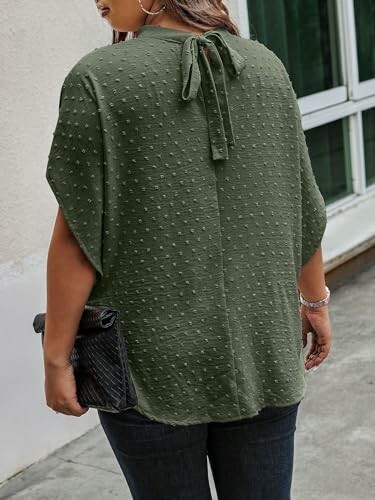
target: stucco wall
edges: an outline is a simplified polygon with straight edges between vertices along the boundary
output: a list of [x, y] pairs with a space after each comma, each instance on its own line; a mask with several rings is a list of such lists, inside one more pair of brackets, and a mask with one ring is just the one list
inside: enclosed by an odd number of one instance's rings
[[95, 47], [111, 43], [109, 28], [98, 15], [94, 3], [80, 0], [42, 2], [35, 0], [19, 0], [0, 10], [0, 42], [2, 63], [0, 76], [1, 112], [0, 160], [1, 164], [0, 199], [0, 289], [1, 319], [0, 379], [1, 411], [0, 442], [0, 481], [19, 471], [29, 464], [51, 452], [57, 447], [78, 436], [97, 423], [97, 414], [92, 410], [80, 418], [57, 415], [45, 405], [42, 354], [39, 336], [33, 332], [32, 321], [35, 314], [45, 309], [45, 267], [48, 247], [57, 205], [44, 177], [48, 153], [57, 117], [60, 87], [66, 73], [80, 57]]

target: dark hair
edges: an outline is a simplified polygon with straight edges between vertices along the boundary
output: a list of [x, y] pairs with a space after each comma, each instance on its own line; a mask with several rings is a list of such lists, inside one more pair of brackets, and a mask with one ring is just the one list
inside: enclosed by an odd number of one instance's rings
[[[222, 0], [164, 0], [165, 10], [178, 21], [188, 24], [193, 28], [202, 29], [207, 29], [208, 26], [214, 29], [221, 27], [236, 35], [239, 35], [239, 30], [236, 24], [230, 18], [228, 9], [224, 4]], [[112, 44], [118, 43], [127, 39], [129, 33], [136, 37], [136, 33], [129, 32], [121, 32], [113, 30]]]

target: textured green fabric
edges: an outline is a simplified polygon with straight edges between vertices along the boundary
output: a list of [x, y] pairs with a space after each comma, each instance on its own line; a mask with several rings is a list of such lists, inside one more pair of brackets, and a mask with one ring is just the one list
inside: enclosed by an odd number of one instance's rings
[[[319, 245], [326, 226], [326, 209], [311, 167], [296, 96], [283, 63], [260, 42], [236, 36], [221, 28], [200, 35], [148, 24], [139, 30], [138, 37], [118, 44], [99, 47], [82, 57], [67, 74], [61, 89], [59, 114], [49, 156], [46, 176], [69, 225], [98, 274], [88, 304], [116, 306], [120, 311], [122, 330], [127, 343], [130, 367], [139, 399], [137, 410], [153, 419], [172, 424], [185, 424], [235, 420], [256, 415], [264, 406], [284, 406], [302, 400], [306, 389], [297, 282], [300, 267], [311, 257]], [[202, 48], [206, 46], [212, 69], [208, 65]]]

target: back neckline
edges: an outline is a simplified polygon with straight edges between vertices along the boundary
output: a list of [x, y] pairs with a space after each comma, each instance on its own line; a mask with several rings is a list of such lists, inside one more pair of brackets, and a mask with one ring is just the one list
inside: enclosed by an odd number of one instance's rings
[[213, 28], [209, 30], [199, 33], [177, 29], [169, 27], [159, 25], [149, 24], [144, 24], [138, 29], [136, 37], [137, 39], [139, 38], [150, 37], [168, 40], [183, 41], [192, 36], [197, 36], [195, 37], [204, 36], [207, 34], [212, 32], [229, 33], [228, 30], [222, 27]]

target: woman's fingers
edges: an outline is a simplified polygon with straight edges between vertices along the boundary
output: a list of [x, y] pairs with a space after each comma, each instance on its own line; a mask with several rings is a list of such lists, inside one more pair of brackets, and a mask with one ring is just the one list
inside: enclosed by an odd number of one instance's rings
[[311, 366], [309, 366], [309, 368], [314, 367], [318, 367], [327, 357], [329, 353], [329, 347], [326, 345], [320, 345], [318, 351], [314, 356], [311, 361]]
[[316, 356], [317, 348], [318, 348], [317, 337], [314, 331], [312, 331], [311, 334], [311, 343], [310, 348], [306, 356], [306, 359], [312, 358], [315, 354]]
[[61, 413], [67, 415], [77, 416], [77, 417], [82, 415], [86, 413], [89, 409], [88, 407], [82, 407], [77, 400], [47, 400], [47, 406], [56, 412]]
[[320, 342], [318, 338], [314, 345], [314, 349], [310, 349], [310, 350], [306, 358], [305, 364], [305, 368], [308, 369], [315, 367], [317, 368], [327, 357], [329, 353], [330, 347], [329, 343]]
[[80, 416], [87, 412], [90, 408], [86, 407], [82, 407], [77, 400], [76, 387], [74, 373], [72, 365], [68, 365], [63, 367], [52, 367], [49, 365], [45, 365], [45, 385], [46, 405], [56, 412], [68, 415], [76, 416]]
[[78, 417], [86, 413], [89, 409], [90, 408], [82, 407], [78, 404], [80, 403], [72, 402], [68, 402], [70, 403], [58, 404], [53, 405], [52, 409], [57, 412], [60, 413], [67, 415], [76, 416]]

